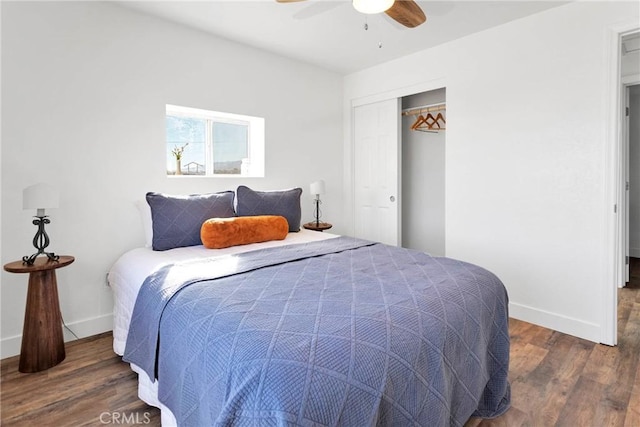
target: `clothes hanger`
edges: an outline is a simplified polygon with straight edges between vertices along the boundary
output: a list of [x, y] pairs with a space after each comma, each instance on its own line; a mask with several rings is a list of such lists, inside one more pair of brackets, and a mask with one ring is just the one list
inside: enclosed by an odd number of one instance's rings
[[425, 120], [424, 116], [421, 114], [420, 114], [417, 119], [411, 127], [411, 130], [416, 130]]
[[439, 106], [427, 106], [424, 108], [414, 110], [408, 113], [418, 114], [417, 118], [410, 128], [411, 130], [437, 133], [440, 130], [446, 129], [446, 120], [442, 113], [439, 112], [435, 117], [430, 111], [441, 111], [445, 109]]
[[[429, 112], [426, 117], [421, 124], [413, 130], [432, 133], [437, 133], [441, 127], [438, 122], [438, 117], [444, 119], [444, 117], [439, 113], [437, 117], [435, 117]], [[438, 129], [434, 129], [433, 126], [437, 124], [438, 125]]]
[[426, 124], [428, 129], [432, 129], [432, 128], [436, 121], [435, 117], [430, 113], [428, 113], [428, 114], [424, 121], [424, 124]]
[[437, 124], [439, 129], [443, 128], [442, 127], [439, 122], [441, 119], [446, 126], [446, 121], [444, 117], [441, 113], [438, 113], [435, 120], [436, 120], [436, 123], [434, 124]]

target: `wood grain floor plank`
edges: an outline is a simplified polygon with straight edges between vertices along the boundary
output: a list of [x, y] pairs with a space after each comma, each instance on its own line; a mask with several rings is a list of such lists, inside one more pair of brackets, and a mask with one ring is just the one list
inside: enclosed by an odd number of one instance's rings
[[567, 402], [569, 393], [574, 389], [579, 376], [583, 369], [593, 348], [593, 344], [571, 337], [565, 345], [566, 346], [554, 347], [553, 349], [541, 364], [543, 367], [546, 361], [550, 361], [550, 368], [554, 371], [544, 386], [546, 398], [543, 405], [539, 409], [543, 422], [547, 425], [554, 425]]
[[598, 408], [605, 404], [601, 400], [601, 396], [603, 396], [606, 386], [596, 381], [584, 377], [580, 377], [557, 422], [556, 426], [566, 426], [570, 427], [579, 426], [603, 426], [606, 424], [601, 424], [602, 420], [596, 420], [596, 414]]
[[625, 427], [635, 427], [640, 426], [640, 364], [636, 367], [636, 372], [634, 377], [634, 381], [625, 417]]
[[537, 368], [537, 367], [547, 355], [549, 351], [529, 343], [522, 343], [522, 345], [512, 345], [510, 353], [510, 375], [509, 377], [511, 382], [522, 380], [528, 376], [533, 371]]

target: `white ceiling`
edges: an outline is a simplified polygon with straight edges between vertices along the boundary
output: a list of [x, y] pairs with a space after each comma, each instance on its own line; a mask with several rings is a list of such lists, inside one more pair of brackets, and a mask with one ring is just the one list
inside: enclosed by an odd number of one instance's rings
[[[278, 3], [274, 0], [245, 1], [237, 0], [216, 0], [212, 1], [119, 1], [120, 5], [191, 27], [228, 39], [319, 66], [342, 74], [346, 74], [378, 64], [532, 14], [567, 3], [569, 1], [525, 1], [521, 0], [483, 1], [478, 0], [466, 1], [449, 0], [443, 1], [417, 1], [427, 16], [427, 22], [414, 29], [405, 28], [383, 14], [375, 15], [364, 15], [354, 10], [349, 1], [311, 0], [293, 3]], [[369, 30], [363, 29], [366, 21]]]

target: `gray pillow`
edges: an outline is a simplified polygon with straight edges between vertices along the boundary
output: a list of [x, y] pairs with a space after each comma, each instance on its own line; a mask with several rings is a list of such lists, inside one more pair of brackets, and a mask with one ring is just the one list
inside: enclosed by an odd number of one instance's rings
[[289, 232], [296, 232], [300, 231], [301, 213], [300, 199], [302, 192], [302, 188], [295, 188], [287, 190], [273, 191], [255, 191], [245, 186], [239, 186], [236, 191], [237, 203], [237, 216], [277, 215], [285, 217], [289, 223]]
[[153, 234], [152, 245], [153, 250], [160, 251], [181, 247], [201, 245], [200, 231], [203, 223], [208, 219], [217, 217], [223, 218], [236, 216], [233, 208], [234, 196], [233, 190], [218, 193], [189, 195], [185, 196], [175, 196], [152, 192], [146, 193], [146, 199], [151, 209]]

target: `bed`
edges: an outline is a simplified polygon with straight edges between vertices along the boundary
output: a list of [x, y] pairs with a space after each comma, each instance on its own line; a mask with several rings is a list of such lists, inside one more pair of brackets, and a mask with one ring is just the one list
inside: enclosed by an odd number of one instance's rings
[[115, 296], [114, 319], [114, 349], [139, 375], [139, 398], [162, 409], [162, 425], [199, 426], [212, 425], [334, 425], [351, 426], [378, 425], [461, 426], [472, 416], [484, 418], [498, 417], [510, 407], [510, 389], [508, 381], [509, 348], [507, 294], [500, 280], [487, 270], [468, 263], [350, 237], [301, 230], [280, 240], [210, 250], [198, 245], [161, 251], [141, 247], [125, 253], [112, 267], [108, 277]]

